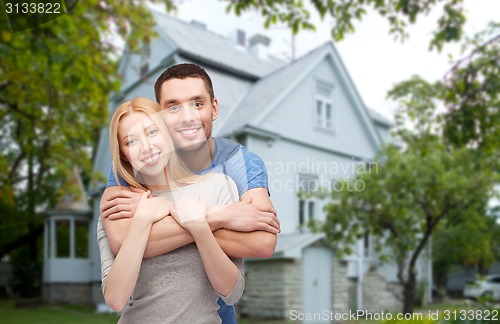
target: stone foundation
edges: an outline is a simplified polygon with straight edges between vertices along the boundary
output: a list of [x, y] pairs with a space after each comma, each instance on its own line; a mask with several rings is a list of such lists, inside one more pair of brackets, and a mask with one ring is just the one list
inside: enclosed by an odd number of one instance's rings
[[286, 299], [285, 290], [286, 286], [285, 281], [287, 265], [291, 261], [279, 260], [274, 261], [268, 260], [266, 261], [250, 261], [245, 264], [246, 272], [246, 285], [244, 293], [237, 305], [239, 313], [244, 316], [259, 318], [281, 318], [285, 317], [285, 309]]
[[42, 302], [49, 304], [80, 304], [95, 305], [95, 304], [92, 298], [92, 284], [88, 283], [45, 283], [42, 288]]
[[402, 294], [402, 288], [400, 284], [394, 283], [389, 283], [379, 274], [374, 271], [369, 271], [364, 276], [362, 285], [363, 301], [362, 309], [373, 313], [385, 311], [398, 312], [402, 311], [402, 302], [399, 298]]
[[351, 284], [350, 280], [347, 276], [347, 264], [338, 260], [338, 258], [334, 257], [332, 259], [332, 281], [333, 285], [332, 290], [333, 301], [332, 306], [332, 311], [336, 313], [347, 313], [350, 309], [350, 296], [349, 292]]

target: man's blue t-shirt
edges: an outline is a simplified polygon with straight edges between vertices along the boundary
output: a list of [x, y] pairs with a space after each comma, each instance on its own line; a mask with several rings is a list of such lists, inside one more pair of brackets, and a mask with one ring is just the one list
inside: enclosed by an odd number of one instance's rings
[[[193, 172], [200, 175], [211, 172], [217, 172], [226, 174], [233, 179], [236, 184], [240, 198], [246, 191], [255, 188], [264, 188], [268, 189], [268, 177], [264, 162], [260, 157], [253, 153], [248, 151], [245, 147], [230, 140], [221, 138], [213, 138], [215, 146], [215, 154], [211, 166], [205, 169]], [[220, 306], [218, 312], [223, 324], [228, 324], [237, 323], [234, 307], [227, 305], [219, 298], [218, 302]], [[118, 186], [112, 167], [109, 173], [107, 187]], [[118, 180], [121, 186], [129, 186], [122, 177], [118, 174]], [[237, 202], [237, 197], [234, 197]]]

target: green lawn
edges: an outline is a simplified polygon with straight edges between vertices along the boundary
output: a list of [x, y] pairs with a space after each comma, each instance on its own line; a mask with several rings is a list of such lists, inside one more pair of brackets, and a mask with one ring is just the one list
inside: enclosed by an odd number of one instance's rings
[[[95, 324], [109, 324], [118, 322], [118, 316], [115, 314], [96, 314], [93, 307], [74, 305], [67, 305], [57, 306], [45, 305], [28, 308], [16, 308], [14, 300], [4, 299], [0, 299], [0, 323], [5, 324], [22, 324], [26, 323], [47, 324], [86, 324], [90, 323]], [[287, 321], [240, 319], [238, 324], [287, 324], [293, 322]]]
[[[117, 322], [118, 318], [117, 314], [96, 314], [94, 307], [85, 306], [69, 305], [57, 306], [45, 305], [28, 308], [15, 308], [13, 300], [4, 299], [0, 299], [0, 323], [5, 324], [20, 324], [24, 323], [51, 324], [88, 324], [86, 323], [99, 324], [104, 323], [108, 324]], [[460, 303], [429, 305], [425, 306], [420, 309], [421, 313], [426, 314], [430, 311], [439, 311], [440, 315], [444, 310], [459, 309], [473, 309], [478, 306], [461, 302]], [[298, 323], [298, 321], [271, 320], [239, 319], [239, 324], [287, 324]], [[360, 320], [355, 322], [351, 322], [347, 321], [346, 324], [375, 324], [379, 322], [373, 321]]]
[[0, 300], [0, 322], [3, 324], [31, 323], [44, 324], [86, 324], [90, 323], [95, 324], [104, 324], [116, 323], [118, 319], [118, 316], [114, 314], [96, 314], [92, 307], [80, 306], [50, 306], [46, 305], [29, 308], [15, 308], [13, 300]]

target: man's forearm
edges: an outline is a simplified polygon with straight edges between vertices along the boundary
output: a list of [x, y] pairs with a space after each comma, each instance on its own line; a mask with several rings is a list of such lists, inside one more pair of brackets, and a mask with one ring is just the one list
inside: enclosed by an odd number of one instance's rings
[[[240, 232], [223, 229], [219, 229], [213, 233], [219, 245], [226, 254], [231, 257], [246, 258], [257, 258], [255, 257], [266, 258], [272, 256], [276, 243], [276, 235], [263, 231], [247, 232]], [[182, 228], [177, 222], [170, 217], [166, 217], [170, 219], [169, 224], [166, 222], [158, 222], [153, 225], [144, 256], [149, 257], [157, 256], [169, 252], [193, 242], [194, 240], [190, 233]]]
[[[262, 257], [268, 257], [272, 256], [276, 242], [276, 235], [264, 231], [246, 232], [240, 232], [223, 229], [220, 229], [214, 232], [214, 236], [221, 247], [228, 256], [241, 258]], [[160, 221], [153, 224], [145, 252], [144, 257], [150, 257], [157, 256], [169, 252], [193, 242], [194, 240], [189, 232], [180, 226], [173, 218], [169, 216]], [[131, 219], [119, 219], [121, 220], [108, 221], [107, 228], [108, 239], [112, 250], [115, 255], [117, 254], [130, 225]]]
[[214, 232], [214, 235], [217, 241], [223, 250], [228, 256], [242, 258], [267, 258], [273, 255], [277, 240], [277, 235], [264, 231], [244, 232], [240, 232], [224, 229], [220, 229]]

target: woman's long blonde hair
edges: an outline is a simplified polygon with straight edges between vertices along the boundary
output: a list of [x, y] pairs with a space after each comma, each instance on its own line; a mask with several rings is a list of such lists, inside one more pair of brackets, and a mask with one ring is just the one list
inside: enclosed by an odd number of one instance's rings
[[113, 169], [116, 182], [120, 185], [118, 178], [118, 173], [129, 185], [146, 190], [146, 185], [139, 182], [136, 177], [132, 165], [122, 157], [118, 137], [118, 132], [119, 124], [122, 118], [134, 112], [144, 112], [157, 125], [161, 134], [165, 137], [169, 147], [166, 151], [170, 152], [169, 161], [166, 168], [169, 183], [175, 187], [175, 182], [189, 184], [196, 182], [199, 177], [190, 171], [180, 160], [175, 151], [173, 143], [166, 126], [161, 112], [161, 108], [159, 104], [146, 98], [138, 97], [123, 103], [117, 108], [112, 117], [110, 125], [110, 148], [111, 152]]

